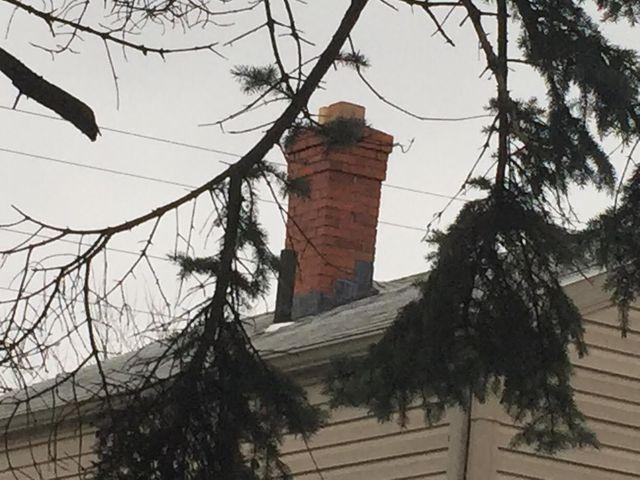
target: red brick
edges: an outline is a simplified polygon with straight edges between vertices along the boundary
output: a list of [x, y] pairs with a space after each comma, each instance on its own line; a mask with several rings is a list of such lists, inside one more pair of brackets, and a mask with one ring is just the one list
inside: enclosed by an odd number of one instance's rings
[[358, 145], [330, 150], [324, 147], [316, 134], [302, 133], [287, 153], [289, 175], [296, 178], [305, 176], [310, 186], [310, 199], [290, 195], [288, 211], [291, 217], [287, 223], [287, 247], [297, 250], [299, 263], [295, 289], [296, 294], [316, 291], [330, 294], [337, 279], [353, 276], [356, 261], [373, 261], [375, 246], [377, 218], [379, 207], [381, 182], [386, 176], [387, 157], [392, 148], [393, 138], [381, 132], [367, 128], [364, 140]]

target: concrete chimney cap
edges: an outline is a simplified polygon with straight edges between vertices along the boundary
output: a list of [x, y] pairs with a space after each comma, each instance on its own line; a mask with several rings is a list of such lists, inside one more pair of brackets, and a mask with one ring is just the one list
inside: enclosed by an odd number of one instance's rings
[[364, 120], [365, 118], [365, 107], [345, 101], [340, 101], [327, 106], [321, 107], [319, 110], [319, 123], [324, 124], [332, 121], [339, 117], [346, 118], [352, 118]]

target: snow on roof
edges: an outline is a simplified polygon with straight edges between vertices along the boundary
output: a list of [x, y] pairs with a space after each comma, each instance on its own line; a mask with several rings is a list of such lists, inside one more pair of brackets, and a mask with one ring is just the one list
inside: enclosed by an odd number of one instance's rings
[[[381, 332], [394, 320], [399, 309], [417, 297], [418, 291], [414, 284], [425, 275], [420, 274], [388, 282], [376, 283], [377, 294], [367, 297], [319, 314], [302, 318], [290, 324], [277, 329], [269, 328], [273, 323], [273, 313], [271, 312], [247, 319], [247, 330], [256, 348], [267, 358], [295, 354], [334, 343]], [[97, 399], [105, 390], [97, 366], [91, 365], [82, 369], [70, 378], [65, 378], [63, 374], [0, 398], [0, 419], [6, 422], [28, 413], [30, 415], [65, 405], [77, 405]], [[136, 380], [144, 378], [154, 360], [160, 357], [167, 347], [166, 342], [158, 341], [136, 351], [115, 357], [102, 363], [108, 383], [107, 388], [114, 393], [120, 393], [135, 384]], [[160, 378], [170, 376], [175, 366], [165, 362], [155, 375]]]

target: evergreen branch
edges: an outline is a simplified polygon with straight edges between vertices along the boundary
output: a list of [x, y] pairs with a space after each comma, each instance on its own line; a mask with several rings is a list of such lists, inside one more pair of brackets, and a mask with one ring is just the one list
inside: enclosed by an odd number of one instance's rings
[[[46, 319], [53, 321], [66, 310], [55, 311], [59, 301], [62, 310], [68, 305], [64, 297], [68, 292], [74, 293], [83, 272], [94, 267], [93, 258], [105, 250], [114, 237], [151, 222], [156, 223], [169, 213], [211, 191], [222, 187], [228, 182], [234, 184], [233, 191], [237, 193], [237, 184], [251, 178], [272, 147], [277, 144], [287, 129], [305, 109], [310, 98], [339, 54], [347, 38], [367, 4], [368, 0], [352, 0], [333, 35], [293, 97], [268, 130], [249, 151], [236, 162], [211, 180], [179, 197], [143, 214], [116, 224], [100, 228], [74, 228], [58, 227], [36, 219], [17, 209], [23, 220], [41, 230], [48, 230], [53, 234], [47, 239], [35, 238], [30, 242], [6, 253], [11, 254], [26, 252], [27, 261], [34, 257], [30, 254], [36, 249], [42, 251], [58, 242], [77, 238], [78, 252], [72, 260], [54, 267], [43, 265], [41, 271], [47, 273], [54, 269], [52, 278], [47, 277], [34, 293], [26, 291], [27, 283], [32, 279], [33, 271], [30, 264], [15, 280], [23, 286], [14, 302], [22, 302], [26, 312], [30, 307], [35, 312], [32, 318], [21, 326], [9, 343], [2, 344], [5, 355], [0, 356], [0, 366], [8, 366], [17, 358], [26, 363], [30, 355], [40, 352], [44, 356], [50, 346], [39, 342], [36, 334], [45, 324]], [[220, 312], [226, 308], [229, 291], [233, 296], [241, 288], [233, 275], [222, 273], [229, 272], [229, 256], [235, 259], [236, 251], [227, 241], [224, 258], [225, 266], [220, 268], [213, 300], [203, 305], [203, 311], [187, 321], [186, 331], [174, 345], [176, 349], [182, 349], [193, 333], [202, 334], [197, 325], [205, 318], [206, 340], [198, 350], [191, 371], [198, 372], [197, 366], [208, 362], [207, 344], [217, 350], [218, 358], [228, 358], [228, 352], [220, 351], [217, 343], [220, 335], [236, 335], [232, 326], [226, 324]], [[265, 373], [270, 379], [262, 379], [268, 386], [273, 386], [276, 378], [280, 385], [286, 384], [296, 395], [289, 405], [281, 406], [279, 398], [270, 398], [280, 415], [275, 422], [268, 421], [270, 439], [265, 448], [272, 454], [277, 451], [272, 439], [282, 435], [278, 425], [284, 425], [293, 432], [311, 431], [318, 426], [317, 418], [297, 402], [303, 398], [303, 392], [271, 371]], [[157, 411], [148, 411], [149, 416], [144, 417], [150, 399], [135, 389], [136, 385], [126, 386], [132, 395], [131, 412], [118, 412], [109, 421], [118, 422], [119, 416], [143, 412], [142, 425], [147, 418], [153, 420]], [[141, 382], [151, 389], [171, 391], [173, 382], [161, 379], [157, 383], [148, 377]], [[239, 232], [236, 220], [228, 217], [234, 209], [227, 209], [228, 236]], [[245, 285], [250, 296], [260, 292], [260, 287], [250, 279]], [[295, 426], [283, 420], [282, 413], [292, 410]], [[33, 350], [24, 355], [24, 345], [33, 338]], [[87, 347], [95, 355], [99, 354], [97, 342]], [[268, 266], [264, 250], [258, 260], [261, 265]], [[40, 302], [36, 308], [28, 302], [37, 295]], [[167, 363], [158, 361], [152, 371], [156, 372]], [[256, 239], [244, 238], [248, 245], [258, 245]], [[165, 401], [184, 401], [184, 398], [167, 397]], [[269, 391], [261, 386], [259, 391], [268, 396]], [[265, 268], [261, 267], [256, 276], [264, 275]], [[85, 244], [85, 235], [93, 239]], [[139, 258], [147, 260], [144, 252]], [[221, 478], [240, 478], [234, 475]], [[195, 374], [195, 378], [200, 382], [201, 377]], [[106, 469], [111, 457], [107, 456]], [[71, 328], [79, 326], [74, 322]], [[161, 400], [154, 397], [153, 402]], [[100, 299], [106, 303], [109, 299]]]
[[627, 156], [623, 170], [619, 180], [618, 187], [617, 187], [614, 195], [613, 208], [614, 214], [617, 209], [619, 197], [622, 189], [627, 171], [632, 161], [636, 167], [638, 166], [633, 159], [633, 156], [637, 148], [640, 143], [640, 137], [635, 142], [630, 150], [629, 154]]
[[224, 235], [223, 245], [216, 271], [216, 287], [210, 303], [207, 307], [207, 315], [205, 316], [204, 331], [192, 358], [189, 363], [187, 372], [199, 371], [203, 366], [207, 353], [214, 343], [216, 331], [220, 323], [224, 321], [224, 308], [226, 304], [228, 291], [232, 273], [232, 263], [235, 259], [240, 218], [240, 211], [242, 207], [242, 173], [236, 170], [229, 179], [227, 211]]

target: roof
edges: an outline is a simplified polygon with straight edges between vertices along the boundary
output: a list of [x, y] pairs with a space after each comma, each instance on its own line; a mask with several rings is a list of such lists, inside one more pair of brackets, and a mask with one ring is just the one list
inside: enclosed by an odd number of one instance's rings
[[[273, 313], [271, 312], [247, 319], [247, 330], [255, 346], [266, 359], [288, 358], [290, 366], [300, 362], [300, 355], [307, 351], [322, 349], [333, 344], [353, 341], [359, 338], [366, 338], [368, 344], [394, 320], [399, 309], [417, 297], [418, 291], [415, 283], [426, 275], [420, 274], [388, 282], [376, 283], [377, 294], [350, 303], [319, 314], [302, 318], [278, 328], [270, 327], [273, 323]], [[27, 413], [31, 415], [65, 405], [76, 405], [97, 399], [100, 393], [104, 393], [104, 386], [97, 366], [93, 365], [84, 368], [68, 379], [63, 374], [0, 398], [0, 420], [15, 419]], [[107, 387], [112, 393], [120, 393], [148, 371], [150, 362], [159, 357], [167, 347], [166, 342], [158, 341], [140, 349], [103, 362], [102, 366], [109, 383]], [[170, 376], [175, 365], [161, 365], [156, 375], [161, 378]]]

